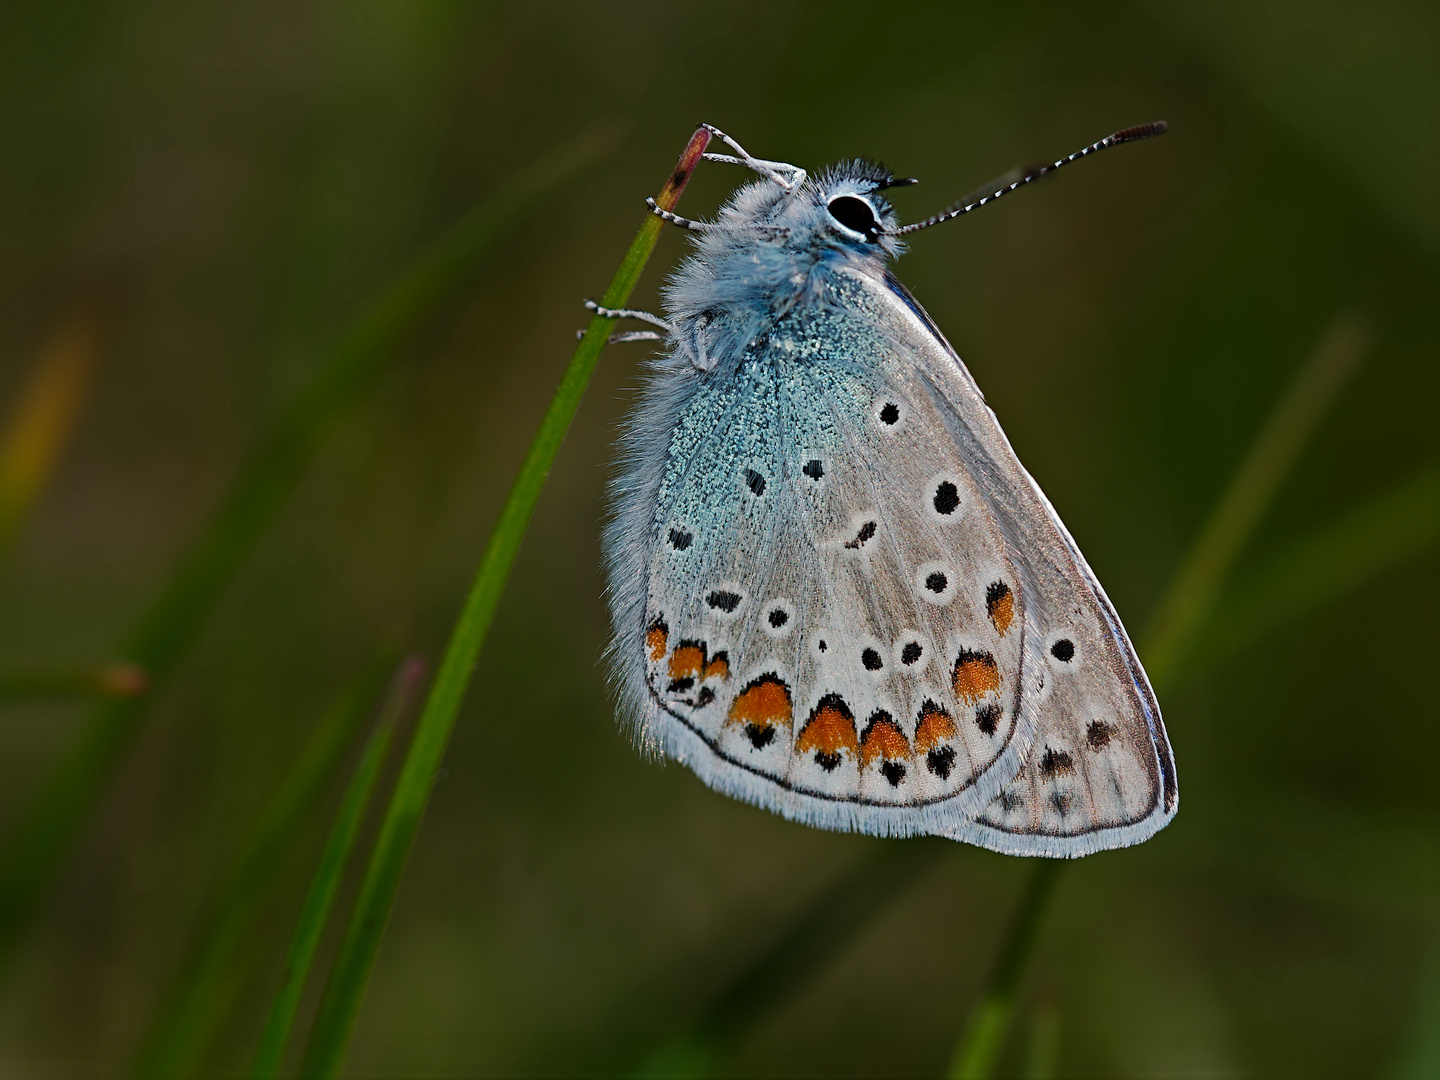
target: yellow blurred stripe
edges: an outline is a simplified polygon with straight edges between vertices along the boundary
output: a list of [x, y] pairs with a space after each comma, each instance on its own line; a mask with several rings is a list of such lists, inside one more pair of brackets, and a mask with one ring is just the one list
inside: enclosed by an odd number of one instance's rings
[[46, 486], [67, 443], [95, 371], [105, 336], [101, 317], [92, 307], [79, 307], [64, 320], [46, 342], [33, 363], [32, 370], [0, 432], [0, 552], [6, 547]]

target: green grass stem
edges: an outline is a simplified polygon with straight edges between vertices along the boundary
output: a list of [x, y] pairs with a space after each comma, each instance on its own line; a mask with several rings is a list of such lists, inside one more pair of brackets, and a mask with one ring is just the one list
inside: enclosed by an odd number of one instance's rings
[[[143, 668], [157, 685], [168, 676], [233, 576], [282, 507], [317, 449], [351, 406], [367, 392], [413, 334], [449, 300], [501, 238], [518, 227], [559, 186], [601, 155], [609, 133], [598, 129], [567, 143], [504, 183], [440, 239], [379, 296], [329, 354], [312, 386], [281, 414], [258, 443], [220, 507], [126, 641], [120, 655]], [[97, 706], [74, 746], [65, 753], [0, 858], [0, 964], [5, 960], [73, 837], [90, 815], [115, 766], [139, 730], [149, 698], [110, 699]]]
[[[301, 1068], [304, 1076], [332, 1076], [341, 1065], [406, 861], [480, 651], [528, 523], [553, 462], [616, 320], [594, 316], [559, 383], [503, 506], [450, 639], [398, 779], [325, 990]], [[624, 307], [657, 241], [662, 222], [649, 213], [600, 303], [607, 308]], [[694, 135], [656, 201], [664, 209], [673, 209], [709, 138], [703, 128]]]
[[347, 785], [319, 859], [311, 887], [305, 899], [283, 971], [259, 1043], [250, 1075], [258, 1080], [276, 1076], [316, 950], [390, 746], [395, 730], [419, 692], [425, 665], [418, 657], [411, 657], [398, 674], [388, 700], [369, 737]]
[[981, 998], [972, 1011], [947, 1074], [951, 1080], [978, 1080], [992, 1075], [1008, 1028], [1020, 982], [1034, 949], [1048, 904], [1064, 864], [1059, 860], [1039, 860], [1028, 882]]
[[215, 906], [204, 924], [191, 958], [164, 999], [132, 1071], [136, 1077], [168, 1077], [189, 1074], [213, 1022], [224, 1010], [229, 971], [239, 944], [291, 847], [339, 768], [360, 726], [372, 710], [388, 664], [378, 665], [356, 681], [328, 711], [268, 807], [254, 833], [219, 890]]

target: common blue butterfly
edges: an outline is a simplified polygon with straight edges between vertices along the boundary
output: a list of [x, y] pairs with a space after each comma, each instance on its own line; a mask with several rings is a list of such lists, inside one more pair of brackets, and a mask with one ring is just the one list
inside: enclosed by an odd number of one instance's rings
[[1177, 774], [1156, 699], [1116, 612], [1053, 508], [1019, 461], [967, 370], [935, 324], [889, 269], [907, 233], [958, 216], [1091, 152], [1164, 131], [1155, 124], [1127, 130], [914, 225], [901, 227], [883, 192], [904, 183], [876, 164], [852, 159], [813, 178], [796, 166], [754, 158], [716, 129], [735, 154], [706, 157], [748, 167], [761, 177], [736, 191], [711, 223], [651, 210], [692, 232], [696, 245], [665, 288], [665, 316], [595, 310], [646, 319], [659, 329], [619, 336], [665, 341], [625, 430], [605, 548], [614, 637], [608, 652], [622, 711], [642, 749], [682, 761], [712, 788], [817, 827], [892, 836], [938, 834], [1010, 854], [1070, 857], [1141, 842], [1170, 821], [1178, 805]]

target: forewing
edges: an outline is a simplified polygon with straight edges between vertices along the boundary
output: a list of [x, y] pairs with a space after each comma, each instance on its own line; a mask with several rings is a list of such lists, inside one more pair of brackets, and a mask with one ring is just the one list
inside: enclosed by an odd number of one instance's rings
[[1003, 534], [1019, 581], [1027, 623], [1039, 648], [1026, 650], [1020, 711], [1036, 718], [1035, 738], [1021, 770], [975, 818], [946, 833], [952, 837], [1010, 854], [1072, 857], [1140, 842], [1168, 823], [1179, 803], [1175, 767], [1157, 702], [1120, 621], [1075, 544], [1044, 495], [1019, 462], [967, 371], [934, 325], [897, 281], [856, 276], [855, 281], [876, 322], [892, 336], [897, 352], [909, 358], [935, 400], [948, 409], [950, 430], [988, 513]]

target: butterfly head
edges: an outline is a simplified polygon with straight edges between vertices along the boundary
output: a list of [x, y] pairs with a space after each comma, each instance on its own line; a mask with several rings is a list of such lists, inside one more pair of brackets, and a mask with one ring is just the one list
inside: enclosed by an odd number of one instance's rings
[[763, 178], [740, 187], [713, 219], [692, 232], [696, 253], [678, 267], [667, 289], [667, 318], [679, 328], [682, 342], [701, 334], [706, 343], [690, 350], [702, 370], [718, 355], [728, 355], [753, 339], [776, 314], [824, 296], [832, 275], [847, 266], [866, 265], [875, 270], [903, 252], [895, 214], [883, 192], [915, 181], [896, 178], [880, 164], [852, 158], [813, 176], [791, 166], [759, 161]]
[[861, 159], [851, 159], [834, 166], [808, 185], [809, 190], [800, 192], [800, 197], [809, 196], [811, 213], [815, 214], [818, 238], [858, 255], [893, 257], [900, 253], [901, 246], [892, 233], [899, 223], [889, 202], [881, 193], [886, 189], [915, 183], [914, 178], [896, 178], [884, 166]]
[[733, 242], [747, 239], [759, 248], [798, 256], [855, 258], [886, 260], [897, 256], [904, 248], [893, 232], [899, 226], [892, 207], [882, 193], [888, 188], [912, 184], [914, 179], [896, 179], [884, 166], [861, 159], [850, 159], [788, 188], [771, 179], [746, 186], [722, 209], [717, 225]]

